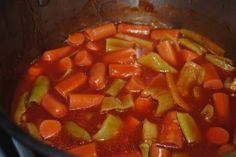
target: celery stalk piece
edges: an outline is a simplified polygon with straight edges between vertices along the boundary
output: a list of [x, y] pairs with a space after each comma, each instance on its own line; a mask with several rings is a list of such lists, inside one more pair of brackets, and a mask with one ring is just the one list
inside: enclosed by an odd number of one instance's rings
[[177, 118], [179, 122], [181, 129], [184, 135], [187, 142], [190, 143], [195, 143], [199, 142], [201, 138], [200, 135], [200, 131], [195, 121], [191, 115], [187, 113], [183, 113], [177, 112]]
[[41, 137], [37, 128], [35, 124], [33, 123], [26, 123], [26, 128], [31, 136], [38, 140], [42, 140], [42, 137]]
[[65, 123], [64, 127], [67, 133], [71, 136], [79, 140], [83, 140], [87, 142], [91, 142], [92, 139], [91, 138], [90, 134], [84, 129], [79, 126], [75, 123], [75, 122], [69, 121]]
[[133, 97], [131, 94], [127, 94], [127, 95], [122, 97], [121, 99], [122, 103], [122, 108], [121, 109], [133, 108], [132, 107], [134, 106], [134, 102]]
[[219, 46], [218, 45], [207, 38], [197, 33], [187, 29], [180, 29], [180, 32], [186, 37], [191, 39], [207, 48], [210, 48], [208, 49], [212, 50], [213, 53], [218, 55], [223, 56], [225, 52], [225, 50]]
[[111, 84], [105, 93], [112, 96], [117, 96], [124, 86], [125, 86], [126, 83], [127, 82], [122, 79], [115, 79]]
[[156, 141], [158, 137], [158, 133], [159, 134], [157, 125], [151, 122], [146, 119], [145, 119], [143, 123], [143, 127], [142, 131], [143, 137], [143, 141], [147, 143], [152, 144], [152, 142]]
[[151, 49], [153, 49], [153, 42], [143, 39], [132, 36], [126, 34], [120, 33], [118, 33], [114, 36], [117, 38], [133, 42], [144, 48]]
[[101, 127], [98, 131], [93, 137], [94, 140], [102, 141], [111, 139], [113, 137], [119, 133], [121, 128], [122, 128], [123, 124], [122, 120], [119, 117], [111, 115], [112, 114], [108, 114], [107, 118], [106, 118]]
[[38, 104], [40, 103], [43, 97], [47, 92], [49, 88], [49, 79], [45, 76], [42, 75], [38, 77], [35, 82], [33, 89], [32, 89], [30, 97], [28, 103], [29, 104], [33, 102], [37, 103]]
[[177, 86], [179, 90], [182, 95], [183, 96], [187, 96], [189, 93], [191, 87], [196, 84], [201, 85], [203, 83], [205, 76], [205, 72], [204, 68], [203, 68], [199, 65], [193, 62], [189, 61], [185, 63], [185, 64], [181, 70], [179, 78], [177, 82]]
[[179, 39], [180, 46], [181, 45], [193, 51], [194, 52], [195, 52], [199, 55], [201, 55], [207, 52], [205, 48], [204, 48], [198, 44], [190, 40], [185, 38], [183, 38]]
[[145, 66], [155, 71], [160, 72], [171, 73], [175, 73], [177, 72], [175, 68], [174, 68], [162, 59], [158, 54], [154, 52], [151, 52], [146, 55], [141, 56], [138, 60], [138, 62], [144, 66]]
[[172, 157], [190, 157], [188, 153], [180, 152], [173, 152], [171, 156]]
[[214, 107], [212, 105], [208, 104], [203, 108], [202, 112], [201, 110], [201, 115], [205, 118], [203, 119], [207, 122], [211, 122], [212, 119], [214, 115]]
[[139, 149], [141, 150], [142, 156], [143, 157], [149, 157], [150, 145], [146, 143], [142, 143], [140, 144], [139, 145]]
[[106, 41], [106, 52], [115, 51], [116, 51], [126, 48], [132, 48], [134, 46], [134, 42], [130, 41], [123, 40], [114, 38], [107, 38]]
[[22, 94], [17, 105], [16, 110], [14, 116], [14, 117], [16, 124], [20, 125], [22, 122], [21, 123], [22, 117], [23, 115], [26, 111], [27, 97], [28, 99], [29, 92], [26, 92]]
[[226, 71], [233, 72], [231, 71], [235, 71], [235, 67], [230, 64], [224, 60], [215, 55], [210, 54], [206, 54], [205, 56], [206, 60], [207, 60], [211, 63], [220, 68]]

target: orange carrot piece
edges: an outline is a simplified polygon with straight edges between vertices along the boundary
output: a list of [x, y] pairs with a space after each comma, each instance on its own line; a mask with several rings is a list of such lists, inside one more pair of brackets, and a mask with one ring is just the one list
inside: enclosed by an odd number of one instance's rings
[[55, 98], [49, 94], [47, 94], [43, 97], [42, 102], [41, 104], [45, 110], [50, 113], [53, 117], [57, 118], [61, 118], [65, 116], [67, 113], [67, 109], [64, 104], [63, 104]]
[[69, 54], [71, 50], [71, 47], [70, 46], [67, 46], [59, 48], [46, 51], [44, 53], [42, 56], [42, 60], [46, 61], [50, 61], [52, 62], [57, 60]]
[[208, 129], [206, 133], [206, 137], [207, 139], [210, 143], [219, 145], [226, 144], [229, 140], [229, 135], [228, 131], [220, 127], [212, 127], [208, 128]]
[[214, 93], [213, 96], [214, 107], [215, 107], [217, 115], [220, 121], [225, 121], [229, 120], [230, 114], [229, 98], [229, 96], [227, 94], [223, 93]]
[[99, 62], [95, 64], [94, 64], [90, 70], [89, 85], [93, 88], [97, 90], [100, 90], [105, 88], [107, 83], [106, 74], [106, 65], [104, 63], [100, 62]]
[[61, 59], [60, 60], [57, 65], [58, 71], [60, 72], [64, 72], [68, 69], [72, 68], [73, 64], [72, 65], [72, 61], [69, 57], [65, 57]]
[[168, 89], [168, 86], [166, 80], [166, 76], [162, 73], [161, 73], [157, 74], [157, 75], [153, 77], [148, 86], [151, 88], [156, 88], [157, 87], [161, 89]]
[[133, 151], [135, 152], [132, 152], [128, 154], [120, 155], [114, 157], [142, 157], [141, 153], [137, 151]]
[[127, 88], [125, 89], [131, 93], [135, 93], [139, 92], [145, 88], [145, 84], [144, 83], [139, 76], [132, 76], [127, 84], [125, 88]]
[[235, 149], [234, 145], [230, 144], [225, 144], [221, 146], [220, 146], [217, 151], [218, 155], [222, 155], [226, 153], [228, 153], [234, 150], [235, 150]]
[[127, 116], [124, 121], [124, 124], [118, 138], [120, 137], [124, 138], [122, 137], [128, 137], [137, 131], [138, 128], [141, 127], [141, 122], [139, 120], [132, 116]]
[[55, 88], [62, 96], [66, 97], [68, 93], [81, 86], [86, 82], [87, 78], [86, 74], [79, 72], [77, 72], [69, 76], [63, 80], [58, 84], [55, 87]]
[[45, 139], [47, 139], [57, 135], [61, 130], [62, 127], [60, 122], [57, 120], [45, 120], [41, 122], [39, 128], [39, 132], [41, 136]]
[[204, 88], [213, 89], [219, 89], [223, 88], [223, 84], [215, 68], [212, 64], [209, 63], [204, 65], [203, 66], [205, 70], [205, 74], [204, 85], [203, 83]]
[[101, 104], [102, 101], [104, 97], [103, 95], [95, 94], [69, 94], [69, 109], [72, 110], [76, 110], [90, 108], [98, 105]]
[[140, 25], [128, 24], [122, 23], [118, 25], [118, 32], [121, 33], [130, 33], [135, 34], [146, 35], [150, 34], [150, 30], [151, 30], [150, 26], [144, 25]]
[[177, 55], [172, 46], [170, 42], [168, 41], [164, 41], [160, 43], [159, 43], [156, 48], [157, 48], [158, 51], [161, 57], [170, 64], [174, 66], [178, 66], [178, 60]]
[[140, 75], [141, 73], [141, 68], [138, 66], [133, 65], [129, 64], [109, 64], [109, 76], [112, 78], [126, 78], [130, 77], [134, 75]]
[[84, 50], [80, 51], [75, 55], [74, 60], [75, 65], [80, 66], [89, 66], [91, 65], [93, 61], [92, 56], [88, 51]]
[[85, 39], [84, 35], [81, 33], [72, 33], [74, 34], [70, 34], [67, 40], [70, 44], [77, 46], [82, 45]]
[[101, 49], [98, 44], [97, 44], [94, 42], [89, 41], [88, 43], [87, 41], [86, 47], [87, 49], [93, 51], [97, 51]]
[[157, 29], [159, 30], [155, 30], [151, 32], [151, 39], [154, 40], [162, 40], [164, 38], [169, 37], [169, 36], [174, 38], [178, 38], [179, 34], [179, 30], [173, 29]]
[[109, 36], [114, 35], [116, 32], [116, 28], [114, 24], [112, 23], [108, 23], [110, 24], [106, 24], [93, 28], [89, 28], [85, 30], [85, 35], [90, 41], [94, 41], [105, 38]]
[[135, 60], [135, 50], [132, 48], [126, 48], [128, 49], [124, 49], [119, 51], [107, 53], [104, 55], [102, 59], [104, 63], [110, 64], [111, 63], [133, 63]]
[[150, 153], [150, 157], [170, 157], [170, 151], [164, 148], [158, 147], [159, 146], [152, 145], [151, 148]]
[[96, 147], [95, 143], [92, 143], [88, 144], [80, 146], [67, 150], [68, 152], [69, 153], [77, 157], [97, 157]]
[[136, 112], [141, 113], [145, 113], [150, 112], [153, 108], [153, 103], [151, 99], [150, 98], [146, 98], [142, 97], [139, 96], [135, 101], [135, 108], [134, 108]]
[[188, 61], [194, 60], [200, 57], [199, 56], [199, 55], [187, 49], [181, 49], [179, 53], [179, 54], [181, 58], [184, 63]]
[[160, 142], [160, 143], [164, 144], [168, 144], [174, 147], [175, 148], [182, 148], [183, 146], [183, 135], [177, 119], [177, 112], [175, 111], [174, 111], [167, 113], [167, 114], [164, 119], [164, 121], [162, 127], [161, 133], [159, 138]]
[[44, 69], [40, 66], [34, 65], [30, 67], [27, 72], [29, 78], [33, 80], [34, 79], [41, 74], [42, 74], [43, 70]]

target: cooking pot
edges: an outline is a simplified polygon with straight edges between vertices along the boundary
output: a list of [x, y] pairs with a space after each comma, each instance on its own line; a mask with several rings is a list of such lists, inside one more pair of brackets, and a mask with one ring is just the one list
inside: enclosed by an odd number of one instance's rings
[[116, 22], [123, 21], [135, 23], [142, 23], [155, 25], [157, 27], [166, 27], [187, 28], [208, 36], [222, 46], [227, 52], [226, 56], [236, 59], [236, 23], [236, 0], [230, 0], [225, 1], [219, 0], [154, 0], [78, 0], [0, 0], [0, 111], [0, 127], [11, 136], [15, 138], [31, 149], [45, 156], [56, 157], [67, 156], [65, 153], [61, 152], [33, 139], [16, 126], [11, 120], [11, 106], [15, 88], [24, 71], [30, 64], [32, 60], [41, 54], [44, 50], [56, 47], [66, 39], [68, 33], [74, 32], [95, 24], [110, 21]]

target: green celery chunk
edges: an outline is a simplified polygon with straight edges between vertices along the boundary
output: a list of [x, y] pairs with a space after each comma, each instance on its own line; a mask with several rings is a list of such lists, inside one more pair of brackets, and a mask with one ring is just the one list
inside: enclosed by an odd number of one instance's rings
[[172, 157], [189, 157], [189, 154], [188, 153], [180, 152], [173, 152], [171, 156]]
[[224, 82], [224, 86], [226, 89], [230, 89], [231, 85], [233, 81], [231, 77], [227, 77]]
[[196, 100], [200, 100], [203, 94], [202, 91], [203, 93], [203, 89], [202, 88], [198, 86], [194, 86], [193, 89], [193, 95]]
[[92, 140], [90, 134], [84, 129], [79, 126], [74, 122], [70, 121], [69, 121], [65, 123], [64, 127], [67, 133], [71, 136], [79, 140], [83, 140], [87, 142], [90, 142]]
[[184, 29], [180, 29], [180, 31], [184, 36], [189, 38], [209, 49], [213, 51], [212, 52], [218, 55], [219, 55], [223, 56], [225, 52], [225, 50], [223, 49], [215, 43], [210, 40], [207, 38], [197, 33], [190, 30]]
[[28, 131], [31, 136], [38, 140], [42, 140], [42, 137], [41, 137], [37, 128], [35, 124], [33, 123], [26, 123], [26, 127]]
[[28, 103], [29, 104], [33, 102], [38, 103], [38, 105], [41, 101], [43, 97], [47, 92], [49, 88], [49, 79], [45, 76], [42, 75], [38, 77], [35, 82], [33, 89], [32, 89], [30, 97]]
[[123, 40], [114, 38], [107, 38], [106, 41], [106, 52], [115, 51], [116, 51], [126, 48], [132, 48], [134, 46], [134, 42], [130, 41]]
[[180, 46], [181, 45], [193, 51], [194, 52], [195, 52], [199, 55], [201, 55], [207, 52], [205, 48], [204, 48], [198, 44], [192, 41], [185, 38], [183, 38], [179, 39]]
[[146, 143], [142, 143], [140, 144], [139, 145], [139, 149], [141, 150], [142, 156], [143, 157], [149, 157], [150, 145]]
[[108, 114], [107, 118], [106, 118], [101, 127], [98, 131], [93, 137], [94, 140], [97, 140], [102, 141], [111, 139], [113, 137], [119, 133], [121, 128], [122, 128], [123, 124], [122, 120], [119, 117], [111, 115], [112, 114]]
[[205, 56], [206, 60], [218, 67], [226, 71], [233, 72], [231, 71], [235, 71], [235, 67], [231, 65], [231, 64], [220, 58], [219, 57], [219, 56], [214, 55], [210, 54], [206, 54]]
[[193, 62], [189, 61], [185, 63], [185, 64], [181, 70], [179, 78], [177, 82], [177, 86], [179, 90], [182, 95], [183, 96], [187, 96], [189, 93], [191, 87], [196, 84], [201, 85], [203, 83], [205, 76], [205, 72], [204, 68], [197, 64]]
[[205, 118], [203, 119], [207, 122], [211, 122], [212, 119], [214, 115], [214, 107], [212, 105], [208, 104], [203, 108], [202, 112], [201, 110], [201, 115]]
[[122, 79], [115, 79], [111, 84], [105, 93], [112, 96], [117, 96], [124, 86], [125, 86], [126, 83], [127, 82]]
[[131, 94], [128, 94], [126, 95], [121, 98], [122, 104], [122, 108], [125, 109], [130, 108], [134, 106], [134, 102], [133, 97]]
[[141, 56], [138, 60], [138, 62], [144, 66], [145, 66], [155, 71], [160, 72], [171, 73], [175, 73], [177, 72], [176, 69], [163, 60], [158, 54], [154, 52], [151, 52], [146, 55]]
[[187, 113], [183, 113], [177, 112], [177, 118], [179, 122], [180, 126], [181, 129], [185, 137], [185, 138], [188, 143], [195, 143], [199, 142], [201, 138], [200, 133], [200, 131], [195, 121], [191, 115]]
[[163, 90], [157, 97], [158, 102], [158, 106], [155, 114], [156, 116], [160, 117], [166, 112], [171, 109], [175, 106], [175, 101], [174, 101], [170, 92], [171, 91], [165, 90]]
[[26, 92], [22, 94], [17, 105], [16, 110], [14, 116], [14, 117], [16, 124], [20, 125], [22, 122], [21, 122], [23, 114], [25, 113], [26, 109], [27, 100], [29, 93], [30, 92]]
[[126, 34], [120, 33], [118, 33], [114, 36], [117, 38], [133, 42], [137, 44], [142, 47], [150, 49], [153, 49], [153, 42], [143, 39], [132, 36]]
[[156, 141], [158, 137], [158, 133], [159, 134], [157, 125], [151, 122], [146, 119], [145, 119], [143, 123], [143, 127], [142, 131], [143, 137], [143, 141], [147, 143], [152, 144], [152, 142]]

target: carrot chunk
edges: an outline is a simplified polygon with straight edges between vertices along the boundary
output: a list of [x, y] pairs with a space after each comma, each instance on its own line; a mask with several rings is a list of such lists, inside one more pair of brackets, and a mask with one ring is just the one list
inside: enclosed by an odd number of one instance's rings
[[228, 131], [220, 127], [211, 127], [207, 130], [206, 135], [206, 137], [207, 139], [210, 143], [219, 145], [226, 144], [229, 140], [229, 135]]
[[69, 153], [77, 157], [97, 157], [97, 155], [95, 143], [92, 143], [88, 144], [80, 146], [67, 150], [68, 152]]
[[217, 115], [220, 121], [225, 121], [229, 120], [230, 114], [229, 98], [229, 96], [227, 94], [223, 93], [214, 93], [213, 96], [214, 107], [215, 107]]
[[78, 72], [76, 73], [75, 73], [69, 76], [61, 82], [55, 86], [55, 88], [62, 96], [66, 97], [68, 93], [81, 86], [86, 82], [87, 78], [87, 77], [84, 73]]
[[159, 146], [152, 145], [151, 148], [150, 153], [150, 157], [170, 157], [170, 151], [164, 148], [158, 147]]
[[75, 55], [74, 60], [75, 65], [82, 66], [89, 66], [91, 65], [93, 60], [91, 55], [88, 51], [84, 50], [80, 51]]
[[104, 63], [100, 62], [99, 62], [95, 64], [94, 64], [90, 70], [89, 85], [93, 88], [97, 90], [100, 90], [105, 88], [107, 83], [106, 74], [106, 65]]
[[56, 135], [60, 132], [62, 127], [60, 122], [57, 120], [45, 120], [41, 122], [39, 129], [40, 135], [45, 139], [47, 139]]
[[67, 46], [59, 48], [46, 51], [44, 53], [42, 56], [42, 60], [46, 61], [50, 61], [52, 62], [57, 60], [69, 54], [70, 50], [71, 52], [71, 48], [70, 46]]
[[85, 39], [84, 35], [81, 33], [72, 33], [74, 34], [70, 34], [67, 40], [68, 40], [69, 43], [76, 46], [83, 44], [83, 43]]
[[130, 92], [131, 93], [135, 93], [139, 92], [145, 88], [145, 84], [144, 83], [139, 76], [132, 76], [126, 86], [126, 90]]
[[31, 66], [28, 70], [27, 73], [30, 79], [32, 80], [39, 76], [39, 75], [43, 73], [43, 67], [36, 65]]
[[135, 111], [137, 111], [139, 113], [146, 113], [151, 111], [153, 107], [153, 103], [151, 99], [149, 98], [138, 97], [135, 102], [135, 109], [134, 107]]
[[102, 101], [104, 97], [103, 95], [95, 94], [69, 94], [69, 109], [72, 110], [84, 109], [99, 105]]
[[73, 65], [71, 59], [69, 57], [65, 57], [63, 58], [59, 61], [57, 65], [59, 73], [60, 72], [64, 72], [69, 69], [72, 68]]
[[101, 48], [97, 43], [89, 41], [88, 43], [87, 41], [86, 47], [87, 49], [93, 51], [97, 51], [101, 49]]
[[116, 33], [116, 28], [114, 24], [112, 23], [108, 23], [110, 24], [106, 24], [93, 28], [89, 28], [85, 30], [85, 35], [90, 41], [94, 41], [105, 38], [112, 35]]
[[187, 49], [181, 49], [179, 53], [179, 54], [181, 58], [184, 63], [188, 61], [191, 61], [196, 59], [200, 57], [199, 56], [198, 54], [191, 51]]
[[134, 75], [139, 75], [141, 74], [141, 70], [140, 67], [134, 65], [124, 64], [109, 64], [109, 76], [113, 78], [125, 78], [130, 77]]
[[230, 144], [225, 144], [221, 146], [220, 146], [217, 151], [218, 155], [222, 155], [226, 153], [228, 153], [234, 150], [235, 150], [234, 145]]
[[155, 30], [151, 32], [151, 39], [156, 40], [162, 40], [168, 38], [178, 38], [179, 32], [179, 30], [173, 29], [157, 29], [159, 30]]
[[131, 152], [127, 154], [115, 156], [116, 157], [142, 157], [141, 153], [137, 151], [133, 151], [135, 152]]
[[149, 34], [151, 29], [150, 26], [145, 25], [141, 25], [127, 24], [122, 23], [118, 25], [118, 32], [121, 33], [130, 33], [134, 34], [147, 35]]

